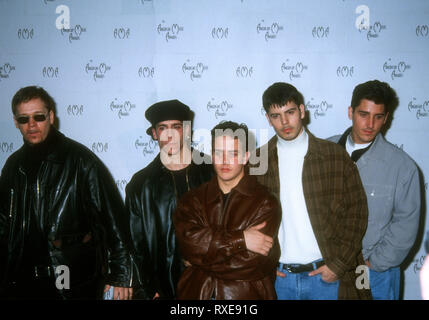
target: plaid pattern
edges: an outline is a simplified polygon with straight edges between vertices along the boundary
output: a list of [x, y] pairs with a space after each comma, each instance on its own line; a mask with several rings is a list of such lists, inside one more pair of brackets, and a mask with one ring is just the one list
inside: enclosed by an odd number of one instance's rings
[[[317, 138], [307, 131], [309, 138], [309, 148], [304, 160], [302, 179], [307, 208], [314, 233], [323, 257], [328, 267], [339, 277], [340, 281], [338, 299], [371, 299], [371, 293], [369, 289], [356, 289], [356, 278], [362, 274], [355, 272], [358, 265], [365, 265], [362, 254], [362, 239], [365, 233], [368, 221], [368, 213], [366, 195], [356, 166], [343, 148], [331, 142]], [[257, 176], [258, 181], [268, 187], [280, 200], [280, 187], [277, 150], [277, 136], [275, 136], [263, 147], [268, 147], [268, 169], [265, 175]]]

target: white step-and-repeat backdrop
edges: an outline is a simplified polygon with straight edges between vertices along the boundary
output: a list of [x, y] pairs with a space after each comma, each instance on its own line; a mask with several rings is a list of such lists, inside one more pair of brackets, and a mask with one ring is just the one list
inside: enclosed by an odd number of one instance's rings
[[[386, 137], [414, 158], [422, 172], [423, 193], [427, 187], [429, 124], [429, 0], [332, 0], [326, 1], [276, 0], [45, 0], [0, 0], [0, 169], [9, 156], [23, 144], [20, 133], [14, 126], [10, 109], [11, 98], [19, 88], [29, 85], [43, 86], [56, 100], [60, 131], [84, 144], [98, 155], [110, 169], [122, 194], [132, 174], [148, 164], [158, 152], [158, 148], [144, 132], [149, 125], [144, 116], [147, 107], [157, 101], [176, 98], [189, 105], [196, 113], [194, 129], [211, 128], [220, 121], [227, 119], [245, 123], [256, 132], [259, 145], [275, 133], [270, 129], [269, 136], [258, 135], [258, 130], [268, 128], [262, 108], [261, 94], [272, 83], [278, 81], [290, 82], [303, 93], [310, 120], [309, 129], [319, 137], [326, 137], [343, 132], [350, 124], [347, 114], [353, 88], [359, 83], [373, 79], [387, 81], [398, 93], [401, 101]], [[418, 275], [425, 253], [421, 243], [429, 224], [423, 220], [417, 244], [406, 263], [404, 299], [420, 299]], [[196, 146], [208, 152], [208, 146], [196, 140]], [[424, 195], [424, 208], [428, 198]]]

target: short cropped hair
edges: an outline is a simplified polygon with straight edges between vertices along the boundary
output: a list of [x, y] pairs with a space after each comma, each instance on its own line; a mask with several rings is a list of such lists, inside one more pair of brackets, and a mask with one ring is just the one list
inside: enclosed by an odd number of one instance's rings
[[248, 127], [243, 123], [239, 124], [235, 122], [231, 121], [222, 121], [214, 127], [211, 131], [212, 143], [212, 151], [214, 148], [215, 138], [221, 136], [230, 136], [238, 139], [241, 143], [243, 153], [248, 152], [248, 144], [249, 136]]
[[22, 103], [27, 102], [33, 99], [38, 98], [42, 100], [46, 108], [50, 111], [55, 112], [56, 104], [54, 100], [42, 87], [34, 86], [29, 86], [22, 88], [16, 92], [12, 100], [11, 105], [13, 114], [16, 115], [18, 105]]
[[377, 80], [372, 80], [360, 84], [355, 87], [352, 95], [351, 106], [354, 112], [356, 107], [360, 105], [362, 99], [366, 99], [371, 101], [377, 104], [383, 104], [385, 108], [385, 113], [392, 112], [398, 106], [399, 100], [395, 91], [390, 87], [388, 83]]
[[268, 87], [263, 94], [262, 100], [264, 109], [268, 113], [271, 106], [283, 106], [288, 103], [292, 102], [299, 106], [304, 103], [304, 99], [302, 94], [292, 85], [287, 83], [281, 82], [277, 82]]

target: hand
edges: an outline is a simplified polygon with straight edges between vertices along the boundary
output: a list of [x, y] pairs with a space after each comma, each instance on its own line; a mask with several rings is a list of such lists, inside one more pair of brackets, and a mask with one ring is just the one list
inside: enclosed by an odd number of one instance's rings
[[160, 297], [158, 293], [159, 292], [156, 292], [153, 298], [153, 300], [155, 300], [159, 298]]
[[261, 224], [251, 227], [247, 229], [243, 232], [247, 249], [252, 252], [267, 256], [269, 251], [273, 245], [273, 239], [270, 237], [260, 232], [259, 230], [266, 226], [266, 222], [261, 223]]
[[282, 278], [286, 277], [286, 274], [282, 272], [277, 270], [276, 273], [277, 271], [277, 276], [282, 277]]
[[369, 269], [370, 268], [371, 269], [372, 268], [370, 263], [369, 260], [369, 259], [365, 261], [365, 262]]
[[338, 278], [336, 274], [329, 269], [327, 265], [324, 265], [309, 273], [309, 276], [314, 276], [318, 274], [322, 274], [321, 275], [322, 280], [329, 283], [330, 282], [334, 282], [338, 280]]
[[[113, 294], [113, 300], [132, 300], [133, 288], [123, 287], [114, 287]], [[104, 293], [108, 291], [110, 289], [110, 285], [105, 285], [104, 292]]]
[[191, 267], [192, 265], [189, 261], [185, 260], [183, 260], [183, 262], [186, 268], [187, 267]]

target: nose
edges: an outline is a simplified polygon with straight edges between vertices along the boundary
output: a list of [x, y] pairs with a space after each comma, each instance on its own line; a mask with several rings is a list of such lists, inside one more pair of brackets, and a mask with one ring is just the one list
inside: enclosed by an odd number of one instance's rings
[[368, 128], [373, 129], [374, 123], [374, 119], [371, 117], [370, 116], [367, 122]]
[[29, 117], [29, 121], [28, 123], [29, 127], [34, 127], [36, 124], [36, 122], [33, 117]]
[[288, 123], [288, 119], [286, 115], [285, 114], [281, 114], [281, 124], [284, 125]]

